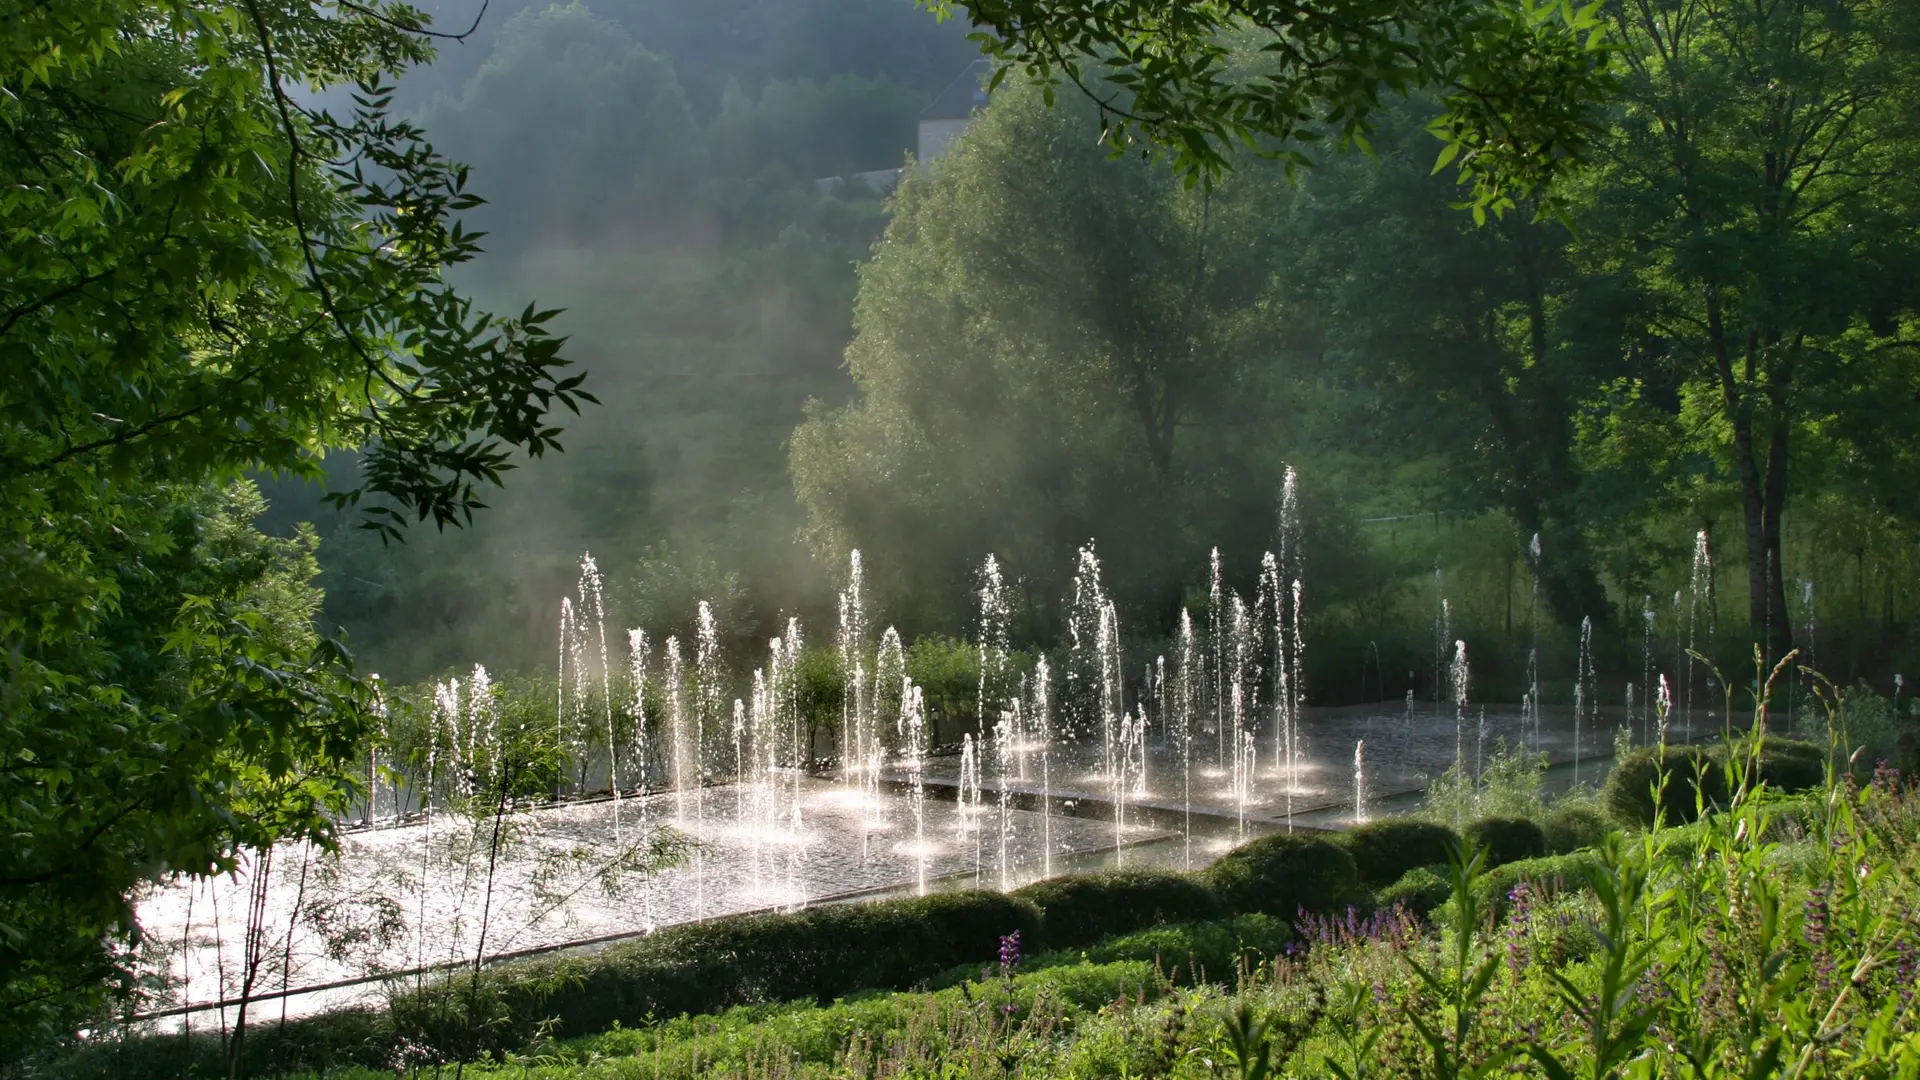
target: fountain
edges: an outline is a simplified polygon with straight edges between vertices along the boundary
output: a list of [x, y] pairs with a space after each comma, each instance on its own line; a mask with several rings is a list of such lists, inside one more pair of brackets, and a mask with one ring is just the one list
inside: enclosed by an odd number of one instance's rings
[[[1377, 791], [1445, 762], [1444, 720], [1416, 726], [1414, 672], [1403, 705], [1359, 718], [1305, 707], [1300, 526], [1294, 477], [1288, 472], [1275, 551], [1262, 559], [1252, 606], [1226, 585], [1221, 552], [1210, 551], [1204, 635], [1195, 612], [1180, 610], [1167, 654], [1135, 668], [1138, 688], [1124, 684], [1119, 618], [1091, 543], [1077, 551], [1065, 663], [1040, 651], [1024, 678], [1015, 662], [1006, 573], [995, 557], [983, 561], [978, 584], [976, 726], [960, 734], [958, 754], [939, 752], [924, 690], [909, 677], [904, 639], [870, 612], [860, 554], [851, 552], [834, 644], [845, 692], [830, 749], [811, 732], [802, 673], [802, 625], [790, 617], [753, 672], [728, 670], [714, 605], [696, 604], [691, 629], [657, 638], [638, 628], [627, 631], [625, 658], [609, 655], [601, 577], [590, 556], [561, 606], [553, 719], [521, 720], [483, 667], [433, 687], [418, 757], [377, 747], [368, 755], [367, 817], [392, 827], [351, 835], [347, 846], [377, 880], [401, 864], [414, 887], [406, 909], [420, 931], [381, 962], [386, 970], [412, 971], [458, 954], [468, 867], [442, 872], [447, 847], [469, 841], [472, 805], [494, 790], [505, 749], [536, 743], [541, 762], [555, 761], [555, 803], [518, 807], [527, 849], [506, 859], [506, 872], [532, 889], [557, 851], [609, 853], [672, 826], [698, 841], [684, 866], [651, 873], [549, 926], [511, 904], [501, 941], [553, 943], [747, 910], [789, 910], [825, 899], [893, 889], [924, 893], [958, 881], [1004, 889], [1098, 858], [1137, 864], [1141, 840], [1166, 844], [1158, 858], [1191, 869], [1213, 849], [1204, 841], [1317, 822], [1365, 821], [1377, 812]], [[1435, 633], [1452, 643], [1451, 664], [1437, 651], [1436, 693], [1455, 704], [1453, 764], [1463, 775], [1469, 684], [1466, 640], [1453, 640], [1450, 601], [1437, 595]], [[1315, 761], [1308, 750], [1353, 745], [1351, 794], [1339, 783], [1303, 784], [1317, 767], [1337, 776], [1338, 760]], [[1531, 652], [1519, 731], [1542, 743], [1537, 647]], [[1583, 729], [1597, 713], [1590, 644], [1582, 650], [1574, 723]], [[1480, 705], [1474, 774], [1499, 723], [1512, 723]], [[1653, 712], [1664, 740], [1674, 692], [1660, 674]], [[1649, 616], [1644, 689], [1655, 685]], [[1401, 748], [1397, 760], [1379, 758], [1382, 737]], [[1212, 735], [1217, 749], [1210, 762], [1195, 742]], [[1088, 802], [1111, 812], [1074, 816]]]
[[1041, 809], [1043, 866], [1042, 877], [1052, 877], [1054, 848], [1052, 828], [1054, 813], [1051, 779], [1052, 713], [1050, 666], [1043, 655], [1036, 662], [1031, 691], [1031, 720], [1041, 755], [1042, 798]]
[[973, 874], [975, 887], [979, 887], [983, 878], [980, 833], [980, 820], [982, 801], [980, 766], [976, 743], [972, 732], [963, 734], [961, 751], [958, 799], [960, 811], [956, 819], [956, 841], [963, 846], [970, 834], [973, 840], [974, 858]]
[[1695, 657], [1701, 647], [1699, 624], [1702, 606], [1706, 607], [1708, 624], [1705, 646], [1707, 655], [1712, 655], [1715, 620], [1711, 556], [1707, 530], [1702, 528], [1697, 533], [1690, 578], [1685, 662], [1686, 678], [1684, 703], [1682, 713], [1682, 740], [1691, 741], [1696, 677], [1694, 671]]
[[904, 734], [904, 765], [907, 772], [910, 805], [914, 828], [914, 838], [910, 848], [915, 864], [916, 895], [927, 895], [927, 874], [930, 853], [925, 832], [925, 799], [924, 770], [926, 751], [924, 703], [921, 690], [908, 680], [903, 680], [902, 687], [901, 727]]
[[1353, 822], [1358, 825], [1370, 820], [1369, 807], [1370, 805], [1366, 779], [1365, 754], [1366, 740], [1357, 740], [1355, 746], [1353, 765]]
[[1583, 714], [1594, 708], [1597, 716], [1597, 704], [1594, 700], [1595, 680], [1592, 656], [1592, 617], [1584, 617], [1582, 621], [1574, 691], [1573, 744], [1573, 783], [1576, 787], [1579, 782]]
[[1183, 869], [1192, 870], [1192, 741], [1200, 688], [1201, 664], [1190, 613], [1183, 607], [1180, 613], [1176, 642], [1176, 661], [1174, 690], [1171, 704], [1172, 734], [1178, 749], [1182, 781], [1183, 821], [1182, 825]]
[[1466, 709], [1469, 689], [1469, 670], [1465, 640], [1457, 640], [1455, 645], [1449, 680], [1455, 705], [1456, 737], [1454, 768], [1461, 775], [1465, 774], [1464, 738]]

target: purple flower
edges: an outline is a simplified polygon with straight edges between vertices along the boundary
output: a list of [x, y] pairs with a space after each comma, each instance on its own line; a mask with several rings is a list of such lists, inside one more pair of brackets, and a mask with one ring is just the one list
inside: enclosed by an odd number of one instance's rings
[[1506, 964], [1512, 977], [1517, 979], [1526, 968], [1530, 955], [1528, 936], [1531, 919], [1532, 888], [1527, 881], [1517, 883], [1508, 896], [1512, 905], [1507, 929]]
[[1017, 930], [1000, 938], [999, 945], [999, 963], [1002, 977], [1010, 978], [1022, 961], [1020, 934]]

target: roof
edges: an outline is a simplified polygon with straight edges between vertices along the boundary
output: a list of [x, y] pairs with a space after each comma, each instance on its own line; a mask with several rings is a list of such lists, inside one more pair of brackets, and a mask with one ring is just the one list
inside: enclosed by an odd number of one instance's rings
[[988, 98], [985, 83], [992, 70], [990, 61], [981, 59], [975, 61], [921, 112], [920, 120], [965, 119], [986, 106]]

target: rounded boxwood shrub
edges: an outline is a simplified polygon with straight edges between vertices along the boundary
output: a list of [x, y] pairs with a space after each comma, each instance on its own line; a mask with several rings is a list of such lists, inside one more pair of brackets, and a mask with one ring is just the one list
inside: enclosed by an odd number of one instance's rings
[[1104, 964], [1126, 961], [1143, 961], [1154, 964], [1174, 981], [1230, 978], [1242, 962], [1253, 964], [1273, 959], [1295, 938], [1287, 921], [1269, 915], [1251, 914], [1221, 920], [1163, 925], [1098, 943], [1081, 954], [1091, 963]]
[[1471, 844], [1485, 852], [1484, 865], [1490, 868], [1521, 860], [1540, 857], [1547, 853], [1546, 837], [1541, 827], [1529, 819], [1514, 817], [1491, 817], [1474, 822], [1466, 828], [1466, 837]]
[[1541, 827], [1545, 837], [1547, 854], [1564, 854], [1596, 846], [1603, 841], [1608, 830], [1606, 821], [1600, 814], [1583, 806], [1569, 806], [1555, 809], [1548, 814]]
[[1334, 912], [1369, 901], [1352, 856], [1340, 845], [1312, 835], [1279, 833], [1252, 841], [1230, 851], [1205, 871], [1205, 879], [1228, 909], [1237, 913], [1261, 912], [1291, 919], [1302, 909], [1311, 912]]
[[1664, 767], [1667, 777], [1659, 805], [1667, 825], [1679, 825], [1696, 819], [1696, 793], [1710, 806], [1725, 801], [1727, 794], [1724, 771], [1705, 749], [1693, 746], [1667, 746], [1663, 760], [1657, 747], [1636, 749], [1617, 762], [1604, 783], [1601, 797], [1609, 816], [1621, 825], [1633, 828], [1651, 828], [1656, 817], [1652, 791]]
[[1169, 871], [1139, 869], [1063, 876], [1037, 882], [1014, 891], [1013, 896], [1038, 906], [1042, 916], [1042, 934], [1029, 948], [1074, 949], [1105, 938], [1164, 924], [1215, 919], [1223, 912], [1220, 901], [1204, 883], [1190, 875]]
[[1600, 867], [1599, 859], [1591, 852], [1577, 852], [1571, 854], [1527, 859], [1505, 864], [1482, 875], [1474, 882], [1483, 909], [1503, 913], [1508, 909], [1514, 889], [1523, 882], [1542, 892], [1552, 894], [1591, 890], [1590, 875]]
[[1431, 822], [1394, 818], [1351, 829], [1339, 835], [1337, 842], [1353, 856], [1362, 884], [1378, 889], [1392, 885], [1414, 868], [1447, 863], [1450, 848], [1460, 842], [1459, 834], [1447, 826]]
[[[1759, 762], [1759, 777], [1771, 788], [1786, 793], [1794, 793], [1821, 788], [1826, 782], [1827, 747], [1812, 742], [1768, 736], [1762, 744]], [[1736, 753], [1746, 748], [1742, 746], [1736, 748]]]
[[1452, 891], [1448, 867], [1443, 865], [1429, 865], [1410, 869], [1399, 879], [1379, 892], [1376, 900], [1381, 908], [1389, 908], [1399, 905], [1416, 914], [1425, 916], [1448, 901]]

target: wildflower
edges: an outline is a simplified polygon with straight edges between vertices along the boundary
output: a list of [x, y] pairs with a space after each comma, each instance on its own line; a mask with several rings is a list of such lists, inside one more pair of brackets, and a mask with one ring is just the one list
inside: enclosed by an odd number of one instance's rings
[[1525, 969], [1529, 958], [1528, 937], [1531, 915], [1532, 890], [1528, 882], [1520, 881], [1510, 892], [1508, 897], [1512, 905], [1507, 931], [1506, 964], [1512, 977], [1517, 980]]
[[1020, 932], [1016, 930], [1000, 938], [999, 947], [999, 961], [1002, 978], [1010, 978], [1022, 961]]

